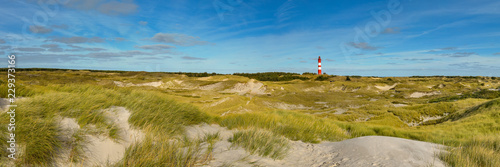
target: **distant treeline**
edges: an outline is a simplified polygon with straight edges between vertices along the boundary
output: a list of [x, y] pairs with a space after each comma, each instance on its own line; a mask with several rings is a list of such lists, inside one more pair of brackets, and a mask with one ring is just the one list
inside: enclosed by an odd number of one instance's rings
[[438, 76], [411, 76], [411, 78], [457, 78], [472, 79], [489, 78], [493, 79], [497, 79], [497, 77], [492, 77], [476, 76], [442, 76], [436, 75]]
[[184, 72], [165, 72], [163, 73], [172, 74], [176, 74], [185, 75], [189, 77], [205, 77], [218, 75], [222, 75], [223, 74], [218, 74], [214, 72], [215, 73], [206, 73], [208, 72], [200, 73]]
[[242, 76], [261, 81], [289, 81], [297, 79], [304, 80], [309, 80], [309, 78], [307, 77], [298, 76], [301, 74], [295, 73], [275, 72], [265, 72], [263, 73], [236, 73], [232, 74], [235, 75]]

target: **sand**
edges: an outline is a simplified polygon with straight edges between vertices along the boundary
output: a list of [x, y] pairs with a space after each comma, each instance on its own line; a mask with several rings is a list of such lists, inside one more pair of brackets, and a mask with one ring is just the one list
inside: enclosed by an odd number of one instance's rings
[[224, 90], [223, 92], [230, 93], [236, 93], [240, 95], [250, 94], [251, 95], [264, 95], [267, 89], [266, 87], [263, 83], [259, 82], [258, 82], [254, 79], [250, 79], [247, 83], [238, 83], [231, 89]]
[[207, 104], [207, 107], [213, 107], [225, 102], [226, 102], [226, 101], [231, 99], [231, 97], [226, 97], [222, 99], [210, 104]]
[[273, 159], [250, 154], [241, 147], [231, 147], [231, 143], [226, 140], [237, 130], [229, 130], [218, 125], [211, 125], [204, 124], [187, 127], [185, 132], [189, 138], [196, 138], [203, 137], [204, 134], [220, 133], [221, 139], [215, 144], [213, 152], [213, 159], [203, 166], [209, 167], [222, 166], [255, 166], [300, 167], [306, 166], [315, 167], [320, 167], [343, 166], [349, 167], [370, 166], [405, 167], [415, 167], [426, 166], [445, 167], [444, 163], [436, 157], [437, 154], [443, 146], [436, 144], [393, 137], [377, 136], [368, 136], [355, 138], [337, 142], [324, 142], [317, 144], [306, 143], [299, 141], [290, 141], [291, 148], [285, 158], [281, 160], [273, 160]]
[[9, 104], [10, 106], [10, 103], [8, 99], [6, 98], [0, 98], [0, 112], [7, 112], [8, 106]]
[[333, 114], [339, 115], [344, 113], [348, 111], [348, 109], [340, 108], [335, 109], [336, 112]]
[[429, 96], [436, 95], [440, 94], [440, 92], [435, 91], [433, 92], [415, 92], [413, 93], [408, 97], [413, 98], [420, 98], [425, 96]]
[[382, 90], [382, 91], [386, 91], [396, 87], [398, 84], [399, 83], [396, 83], [392, 85], [380, 86], [375, 86], [376, 88]]
[[302, 104], [296, 104], [298, 105], [293, 104], [289, 104], [282, 102], [274, 102], [276, 103], [268, 102], [267, 101], [262, 103], [266, 104], [265, 105], [271, 108], [281, 109], [286, 110], [310, 110], [314, 109], [313, 107], [309, 107], [305, 106]]
[[164, 84], [163, 83], [162, 81], [161, 81], [145, 83], [138, 84], [128, 83], [117, 81], [113, 81], [115, 85], [117, 85], [119, 87], [123, 87], [140, 86], [147, 86], [158, 87]]
[[199, 89], [202, 90], [218, 90], [224, 88], [224, 86], [223, 82], [218, 82], [216, 83], [203, 86], [200, 86]]
[[391, 104], [395, 107], [402, 107], [409, 106], [407, 104]]
[[64, 141], [65, 144], [58, 154], [55, 166], [59, 166], [63, 167], [68, 166], [102, 166], [106, 164], [112, 164], [117, 162], [122, 159], [126, 148], [134, 142], [139, 142], [144, 138], [144, 134], [141, 131], [130, 128], [128, 121], [131, 113], [123, 107], [112, 107], [104, 111], [107, 119], [115, 124], [120, 129], [119, 132], [120, 139], [116, 141], [106, 136], [85, 134], [86, 141], [83, 146], [85, 159], [78, 164], [74, 164], [68, 161], [69, 155], [71, 149], [67, 143], [68, 142], [73, 140], [72, 135], [82, 128], [79, 126], [74, 118], [62, 118], [59, 126], [62, 131], [60, 138]]

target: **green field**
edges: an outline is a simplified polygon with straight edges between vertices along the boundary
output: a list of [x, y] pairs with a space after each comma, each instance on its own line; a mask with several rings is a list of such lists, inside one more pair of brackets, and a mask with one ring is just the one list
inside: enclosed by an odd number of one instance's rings
[[[81, 135], [103, 135], [115, 140], [120, 141], [117, 125], [109, 121], [102, 111], [113, 106], [122, 106], [131, 111], [129, 123], [147, 134], [142, 142], [131, 145], [120, 162], [107, 166], [194, 166], [205, 163], [210, 157], [210, 143], [220, 138], [215, 133], [198, 140], [186, 139], [183, 133], [186, 126], [207, 123], [240, 130], [231, 139], [232, 144], [243, 147], [254, 154], [280, 159], [286, 152], [287, 143], [284, 138], [312, 143], [324, 141], [336, 141], [363, 136], [374, 135], [399, 137], [447, 145], [448, 153], [439, 154], [441, 159], [452, 166], [500, 166], [500, 90], [500, 78], [488, 77], [368, 77], [350, 76], [350, 81], [346, 81], [346, 76], [318, 76], [310, 74], [286, 74], [263, 76], [220, 75], [210, 74], [202, 75], [186, 74], [108, 71], [63, 70], [42, 70], [36, 69], [16, 72], [16, 93], [18, 98], [16, 113], [16, 137], [20, 150], [15, 161], [8, 160], [7, 143], [2, 142], [0, 165], [15, 164], [19, 166], [52, 166], [58, 151], [64, 145], [71, 145], [71, 157], [76, 164], [86, 158], [82, 156], [85, 139], [75, 135], [71, 143], [61, 140], [58, 126], [60, 118], [75, 118], [81, 129]], [[0, 120], [3, 141], [7, 140], [7, 126], [10, 116], [3, 111]], [[0, 79], [1, 97], [7, 98], [7, 79]], [[160, 158], [143, 158], [160, 155]]]

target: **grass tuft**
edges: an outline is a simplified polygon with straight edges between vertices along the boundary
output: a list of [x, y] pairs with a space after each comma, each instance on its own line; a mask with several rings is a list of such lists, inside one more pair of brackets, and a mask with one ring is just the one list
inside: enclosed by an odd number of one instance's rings
[[235, 145], [240, 146], [252, 154], [256, 154], [262, 156], [269, 157], [275, 159], [281, 159], [285, 157], [290, 147], [290, 145], [287, 139], [281, 136], [276, 135], [271, 132], [263, 130], [257, 129], [250, 129], [241, 131], [234, 133], [233, 137], [228, 140]]

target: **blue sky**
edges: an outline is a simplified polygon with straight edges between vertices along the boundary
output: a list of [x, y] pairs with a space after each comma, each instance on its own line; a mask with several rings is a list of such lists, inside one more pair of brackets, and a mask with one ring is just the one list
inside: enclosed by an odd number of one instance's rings
[[[41, 67], [46, 68], [94, 69], [111, 70], [206, 72], [228, 73], [281, 71], [286, 72], [317, 72], [317, 56], [322, 56], [323, 72], [330, 74], [377, 76], [447, 75], [465, 75], [500, 76], [500, 0], [459, 1], [394, 0], [376, 1], [351, 1], [261, 0], [206, 0], [120, 1], [98, 0], [40, 0], [16, 1], [0, 0], [0, 55], [17, 54], [17, 68]], [[6, 56], [1, 58], [6, 63]]]

